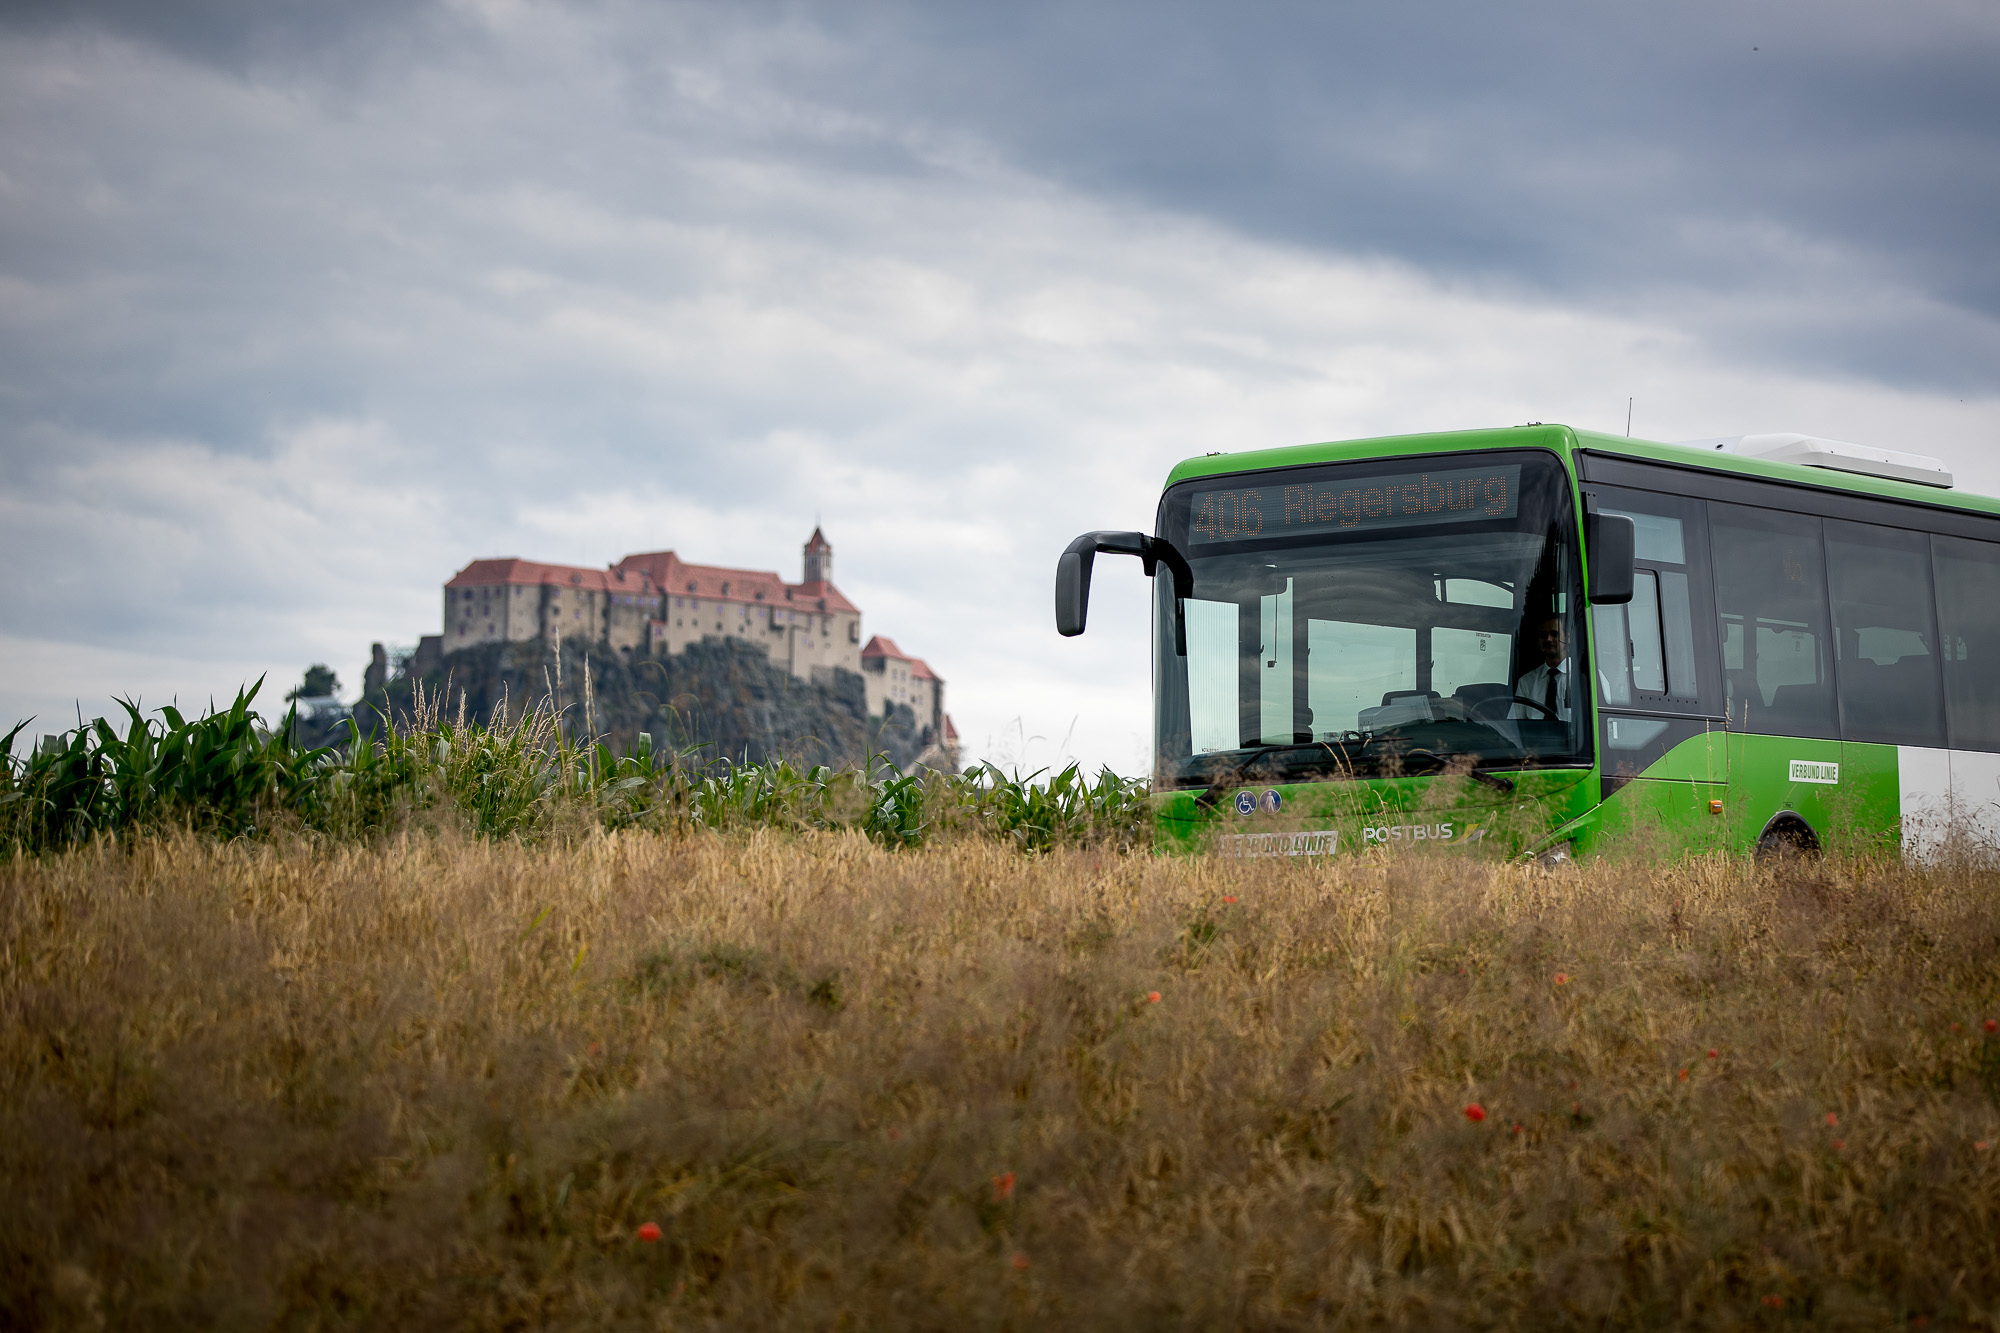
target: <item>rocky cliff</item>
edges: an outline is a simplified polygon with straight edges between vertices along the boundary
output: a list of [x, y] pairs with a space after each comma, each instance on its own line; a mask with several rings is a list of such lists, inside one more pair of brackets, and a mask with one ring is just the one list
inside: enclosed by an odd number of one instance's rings
[[355, 712], [365, 727], [384, 713], [400, 721], [413, 715], [416, 687], [437, 698], [445, 717], [489, 722], [503, 703], [512, 718], [553, 696], [573, 738], [595, 732], [621, 753], [647, 731], [656, 746], [700, 746], [704, 755], [755, 762], [780, 757], [803, 763], [860, 764], [872, 750], [907, 771], [930, 742], [910, 709], [901, 706], [887, 716], [869, 714], [861, 676], [838, 669], [813, 682], [799, 681], [751, 646], [727, 640], [700, 642], [669, 658], [632, 660], [577, 638], [553, 653], [539, 642], [491, 643], [451, 653], [423, 675], [395, 674], [369, 692]]

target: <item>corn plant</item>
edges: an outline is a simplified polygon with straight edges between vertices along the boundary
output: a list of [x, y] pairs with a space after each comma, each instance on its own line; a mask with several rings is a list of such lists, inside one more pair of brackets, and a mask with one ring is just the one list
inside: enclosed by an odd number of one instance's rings
[[436, 697], [419, 695], [410, 726], [369, 729], [350, 718], [344, 743], [324, 748], [298, 745], [294, 713], [268, 729], [252, 708], [262, 680], [241, 690], [230, 706], [193, 719], [168, 706], [153, 721], [127, 700], [124, 733], [102, 717], [23, 757], [12, 750], [26, 723], [0, 738], [0, 845], [41, 853], [102, 836], [123, 837], [172, 825], [234, 839], [290, 827], [334, 837], [365, 836], [423, 812], [456, 811], [478, 834], [491, 838], [540, 838], [580, 827], [649, 828], [671, 833], [754, 829], [858, 831], [886, 847], [915, 847], [959, 835], [1003, 838], [1031, 854], [1086, 840], [1137, 846], [1146, 829], [1144, 785], [1105, 771], [1091, 783], [1075, 764], [1053, 774], [1008, 775], [988, 763], [965, 775], [898, 771], [883, 755], [871, 754], [860, 767], [801, 766], [783, 759], [739, 763], [688, 749], [656, 748], [645, 733], [630, 753], [617, 755], [599, 738], [568, 735], [563, 714], [545, 700], [510, 720], [505, 711], [489, 724], [443, 718]]

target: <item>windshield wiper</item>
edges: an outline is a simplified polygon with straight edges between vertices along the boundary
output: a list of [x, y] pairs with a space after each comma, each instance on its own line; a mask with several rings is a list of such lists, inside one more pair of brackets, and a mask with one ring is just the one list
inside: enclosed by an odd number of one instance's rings
[[[1293, 768], [1331, 767], [1339, 772], [1352, 775], [1354, 751], [1388, 743], [1392, 738], [1380, 736], [1363, 736], [1353, 740], [1263, 744], [1248, 748], [1220, 762], [1208, 778], [1208, 785], [1196, 798], [1196, 808], [1211, 809], [1230, 786], [1246, 777], [1263, 761], [1282, 755], [1292, 756]], [[1507, 795], [1516, 791], [1516, 784], [1513, 780], [1474, 767], [1461, 775]], [[1428, 748], [1412, 747], [1399, 755], [1402, 760], [1426, 761], [1439, 770], [1449, 768], [1452, 760]], [[1325, 755], [1321, 764], [1301, 763], [1301, 752]]]
[[1241, 779], [1260, 762], [1277, 754], [1293, 752], [1322, 752], [1338, 771], [1351, 772], [1351, 760], [1347, 753], [1346, 742], [1316, 741], [1264, 744], [1249, 748], [1237, 756], [1223, 761], [1209, 777], [1210, 784], [1196, 799], [1197, 808], [1210, 809], [1229, 785]]

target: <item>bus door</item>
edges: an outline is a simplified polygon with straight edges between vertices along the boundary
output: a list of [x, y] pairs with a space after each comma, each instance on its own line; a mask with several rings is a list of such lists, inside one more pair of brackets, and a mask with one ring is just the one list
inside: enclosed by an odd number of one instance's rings
[[1596, 486], [1586, 488], [1586, 501], [1594, 512], [1622, 515], [1633, 520], [1636, 538], [1635, 594], [1629, 604], [1592, 606], [1593, 667], [1597, 689], [1601, 806], [1598, 829], [1626, 844], [1639, 835], [1663, 838], [1677, 851], [1719, 845], [1725, 836], [1729, 770], [1725, 700], [1719, 661], [1705, 506], [1682, 497]]
[[1806, 845], [1822, 845], [1829, 832], [1858, 813], [1849, 807], [1854, 784], [1844, 781], [1836, 688], [1836, 647], [1829, 616], [1823, 521], [1815, 516], [1716, 501], [1707, 505], [1725, 709], [1730, 725], [1731, 820], [1737, 846], [1753, 845], [1771, 836]]

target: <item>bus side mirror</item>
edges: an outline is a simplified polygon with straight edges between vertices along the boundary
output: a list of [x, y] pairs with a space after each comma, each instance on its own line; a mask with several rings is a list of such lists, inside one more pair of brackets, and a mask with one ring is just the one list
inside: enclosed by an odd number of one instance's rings
[[1636, 531], [1633, 519], [1624, 515], [1593, 513], [1586, 515], [1586, 538], [1588, 546], [1589, 601], [1593, 604], [1628, 604], [1634, 596], [1635, 576]]
[[1057, 631], [1066, 638], [1082, 634], [1086, 626], [1090, 583], [1095, 553], [1129, 554], [1141, 558], [1147, 577], [1155, 577], [1159, 566], [1165, 564], [1174, 578], [1176, 651], [1181, 656], [1186, 654], [1184, 602], [1193, 592], [1193, 571], [1184, 556], [1167, 540], [1136, 532], [1097, 531], [1085, 534], [1072, 541], [1059, 559], [1055, 591]]

